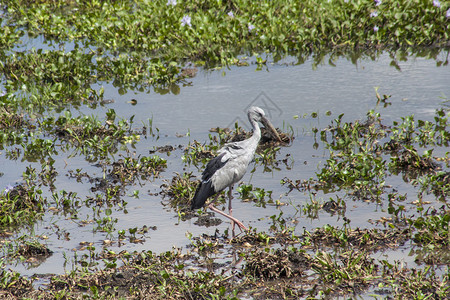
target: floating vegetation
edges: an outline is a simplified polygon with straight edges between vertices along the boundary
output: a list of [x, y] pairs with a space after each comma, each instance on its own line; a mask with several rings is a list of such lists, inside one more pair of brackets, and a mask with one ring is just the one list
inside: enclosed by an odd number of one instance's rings
[[311, 257], [303, 252], [299, 252], [291, 250], [286, 250], [276, 249], [274, 252], [257, 249], [247, 257], [243, 272], [249, 276], [268, 280], [273, 279], [298, 277], [302, 276], [304, 272], [310, 268], [311, 262]]
[[193, 141], [193, 142], [189, 144], [187, 148], [184, 150], [185, 154], [182, 158], [184, 162], [188, 164], [192, 164], [197, 165], [200, 161], [204, 164], [206, 164], [208, 160], [214, 157], [214, 153], [210, 150], [211, 146], [210, 146], [203, 145], [197, 141]]
[[421, 193], [425, 192], [432, 193], [441, 200], [444, 201], [450, 194], [450, 172], [441, 171], [434, 173], [430, 174], [426, 174], [417, 179], [412, 181], [412, 184], [420, 187]]
[[433, 210], [430, 212], [426, 212], [425, 216], [421, 216], [414, 220], [409, 220], [410, 225], [416, 229], [416, 231], [413, 237], [413, 241], [419, 245], [428, 245], [433, 244], [434, 248], [448, 248], [450, 241], [449, 227], [450, 221], [450, 211], [443, 206], [440, 210], [441, 211]]
[[272, 198], [272, 191], [265, 191], [264, 189], [256, 187], [254, 188], [250, 183], [249, 185], [241, 184], [237, 189], [238, 193], [240, 194], [243, 201], [252, 201], [258, 206], [265, 207], [267, 203], [268, 204], [274, 204], [274, 202]]
[[[370, 111], [366, 122], [342, 123], [343, 114], [333, 121], [328, 128], [321, 131], [321, 138], [330, 152], [330, 156], [323, 167], [317, 175], [318, 182], [327, 182], [329, 188], [336, 185], [340, 188], [348, 186], [355, 191], [355, 196], [364, 199], [378, 199], [384, 189], [386, 163], [383, 159], [379, 150], [378, 139], [382, 138], [384, 130], [379, 124], [379, 115], [375, 115]], [[327, 139], [331, 139], [330, 143]]]
[[40, 189], [35, 186], [31, 186], [28, 184], [21, 184], [14, 186], [10, 186], [0, 194], [0, 227], [23, 225], [33, 223], [43, 215], [46, 199], [41, 196], [42, 192]]
[[305, 232], [304, 235], [309, 237], [307, 239], [314, 243], [315, 247], [323, 246], [332, 247], [341, 247], [345, 249], [356, 249], [370, 251], [376, 251], [388, 248], [396, 248], [404, 244], [409, 238], [409, 229], [398, 229], [396, 228], [387, 230], [369, 229], [361, 229], [357, 228], [352, 230], [348, 228], [340, 229], [327, 225], [321, 228], [317, 228], [313, 233]]
[[155, 177], [159, 176], [159, 173], [165, 169], [167, 165], [167, 161], [163, 159], [156, 155], [150, 157], [144, 156], [140, 156], [136, 158], [130, 157], [125, 157], [124, 159], [120, 159], [112, 164], [112, 169], [110, 173], [112, 175], [118, 176], [122, 183], [132, 182], [135, 178], [139, 178], [144, 180], [151, 176]]
[[[217, 227], [221, 221], [209, 213], [187, 211], [197, 184], [191, 167], [202, 168], [224, 143], [242, 140], [252, 134], [237, 126], [233, 129], [214, 128], [207, 142], [192, 141], [188, 144], [159, 146], [146, 137], [159, 138], [159, 129], [153, 127], [153, 119], [136, 128], [133, 116], [124, 118], [113, 109], [101, 108], [106, 112], [101, 116], [84, 114], [85, 109], [112, 104], [115, 99], [105, 99], [105, 85], [114, 87], [120, 95], [130, 92], [180, 95], [183, 86], [191, 86], [198, 71], [224, 68], [233, 65], [265, 70], [289, 55], [294, 61], [285, 65], [311, 62], [313, 69], [322, 64], [334, 66], [340, 56], [357, 65], [362, 58], [374, 60], [388, 52], [391, 66], [399, 70], [410, 56], [435, 60], [437, 67], [449, 66], [449, 7], [446, 1], [366, 1], [206, 1], [51, 1], [7, 0], [0, 4], [0, 150], [8, 165], [0, 173], [6, 182], [0, 192], [0, 298], [52, 299], [115, 298], [157, 299], [321, 298], [371, 296], [398, 299], [449, 299], [449, 209], [447, 201], [450, 192], [449, 153], [443, 154], [450, 141], [448, 104], [444, 103], [429, 120], [420, 120], [415, 115], [402, 116], [388, 125], [376, 110], [368, 111], [366, 120], [344, 121], [344, 114], [334, 117], [329, 126], [305, 129], [314, 136], [313, 150], [324, 150], [314, 176], [300, 179], [288, 146], [294, 142], [294, 128], [286, 125], [288, 134], [278, 130], [283, 143], [274, 142], [263, 130], [253, 169], [274, 174], [283, 168], [292, 172], [280, 181], [289, 203], [281, 203], [271, 191], [251, 183], [241, 184], [237, 191], [241, 200], [260, 207], [277, 210], [275, 214], [261, 217], [270, 233], [253, 228], [249, 232], [230, 239], [227, 231], [188, 237], [191, 243], [184, 250], [176, 249], [157, 254], [148, 251], [131, 253], [119, 248], [125, 244], [143, 244], [159, 227], [142, 225], [119, 229], [121, 214], [129, 214], [128, 201], [135, 209], [141, 207], [148, 196], [176, 211], [182, 222], [200, 213], [195, 225]], [[7, 268], [22, 263], [33, 269], [52, 254], [64, 257], [65, 275], [39, 274], [27, 277]], [[371, 228], [350, 227], [349, 213], [366, 204], [373, 208], [376, 220], [368, 219]], [[374, 255], [407, 246], [416, 264], [410, 265], [388, 259], [376, 259]], [[315, 221], [324, 216], [334, 224], [299, 231], [298, 220]], [[172, 167], [168, 158], [172, 153], [183, 160], [185, 169], [166, 178], [164, 172]], [[393, 97], [376, 92], [377, 108], [394, 106]], [[91, 241], [74, 241], [74, 235], [62, 223], [95, 237]], [[72, 251], [54, 241], [72, 241], [76, 246]], [[143, 151], [134, 147], [144, 139], [150, 143]], [[402, 184], [412, 186], [413, 193], [402, 191]], [[318, 122], [319, 113], [306, 113]], [[294, 216], [285, 214], [284, 208], [294, 210]], [[152, 185], [152, 190], [146, 191], [144, 181]], [[45, 245], [40, 241], [50, 237], [52, 242]], [[131, 99], [130, 104], [137, 108], [138, 100]], [[17, 165], [25, 170], [12, 170]]]
[[197, 184], [197, 181], [191, 179], [195, 177], [191, 173], [187, 173], [179, 174], [177, 172], [170, 182], [165, 183], [161, 186], [162, 190], [161, 194], [168, 199], [169, 206], [173, 208], [177, 208], [183, 211], [189, 210], [190, 206], [190, 202], [193, 197], [194, 196]]
[[[435, 137], [426, 140], [421, 132], [416, 131], [417, 126], [412, 116], [403, 118], [401, 123], [394, 121], [393, 125], [389, 126], [381, 123], [381, 114], [369, 111], [365, 122], [357, 121], [350, 123], [342, 122], [342, 113], [337, 119], [333, 120], [330, 126], [320, 132], [322, 142], [329, 151], [330, 155], [323, 167], [317, 174], [317, 179], [313, 178], [307, 181], [294, 181], [287, 178], [283, 180], [283, 184], [288, 184], [290, 191], [294, 189], [301, 190], [313, 188], [317, 189], [338, 190], [343, 188], [350, 189], [349, 194], [358, 199], [379, 201], [382, 194], [386, 187], [385, 181], [389, 171], [393, 174], [404, 173], [404, 178], [407, 182], [429, 173], [435, 176], [440, 169], [440, 165], [432, 155], [433, 149], [427, 150], [420, 156], [414, 144], [418, 143], [422, 146], [445, 146], [448, 142], [447, 137], [449, 133], [447, 128], [448, 117], [441, 109], [436, 111], [435, 121], [439, 124], [439, 134], [427, 134]], [[424, 127], [425, 122], [420, 121], [419, 129]], [[417, 184], [421, 179], [413, 181]], [[320, 186], [326, 183], [325, 187]]]
[[[111, 109], [106, 112], [106, 120], [104, 123], [92, 116], [87, 116], [73, 117], [69, 111], [65, 111], [65, 113], [57, 118], [51, 117], [31, 122], [26, 116], [14, 117], [8, 112], [4, 113], [4, 130], [0, 137], [3, 145], [11, 145], [18, 144], [22, 146], [24, 159], [31, 161], [43, 160], [47, 157], [51, 157], [58, 154], [58, 148], [65, 151], [73, 149], [73, 157], [79, 153], [86, 155], [86, 159], [92, 162], [105, 158], [110, 154], [117, 152], [119, 145], [134, 144], [140, 140], [140, 135], [135, 133], [132, 129], [133, 117], [128, 120], [116, 120], [116, 112]], [[22, 154], [22, 150], [19, 149], [17, 154], [10, 154], [12, 158], [17, 159], [20, 154]], [[56, 144], [56, 139], [62, 142]]]
[[298, 179], [294, 180], [286, 177], [281, 180], [281, 185], [286, 185], [289, 189], [288, 194], [294, 190], [294, 189], [300, 191], [313, 190], [311, 189], [317, 190], [321, 190], [326, 189], [327, 184], [325, 183], [327, 182], [320, 182], [316, 180], [312, 179], [306, 180], [302, 180]]
[[[449, 294], [449, 289], [448, 284], [450, 281], [449, 275], [439, 276], [429, 265], [422, 270], [420, 269], [405, 269], [397, 264], [394, 265], [384, 262], [385, 266], [384, 265], [386, 279], [391, 283], [391, 292], [399, 299], [407, 297], [415, 299], [427, 297], [438, 299], [445, 299]], [[389, 287], [384, 284], [382, 284], [383, 287]]]
[[[327, 2], [319, 3], [312, 1], [297, 3], [286, 1], [277, 2], [263, 1], [256, 7], [247, 5], [246, 1], [239, 1], [232, 4], [214, 3], [204, 4], [194, 1], [181, 4], [175, 2], [163, 8], [167, 3], [140, 3], [130, 7], [129, 1], [92, 4], [86, 7], [83, 2], [31, 4], [25, 0], [7, 1], [8, 6], [6, 22], [13, 27], [6, 32], [4, 48], [14, 43], [24, 31], [33, 36], [43, 35], [47, 40], [72, 40], [95, 47], [100, 55], [108, 51], [122, 51], [130, 54], [125, 57], [129, 63], [125, 64], [121, 61], [115, 64], [123, 67], [121, 74], [136, 74], [136, 68], [129, 70], [124, 66], [144, 59], [136, 54], [149, 53], [168, 61], [186, 58], [208, 64], [221, 63], [237, 63], [241, 61], [236, 57], [242, 47], [248, 51], [267, 50], [281, 54], [319, 53], [323, 50], [337, 48], [336, 53], [342, 48], [388, 47], [441, 45], [446, 43], [448, 39], [446, 28], [446, 11], [426, 2], [411, 7], [407, 1], [391, 2], [349, 2], [339, 5]], [[172, 75], [169, 64], [162, 68], [160, 59], [150, 60], [162, 69], [155, 68], [156, 78], [162, 78]], [[208, 31], [201, 27], [207, 23]], [[421, 24], [434, 24], [434, 26], [421, 26]], [[141, 69], [148, 71], [145, 64]], [[423, 16], [416, 20], [414, 16]], [[404, 20], [415, 20], [408, 23]]]
[[[150, 252], [113, 254], [104, 253], [100, 256], [109, 261], [106, 268], [98, 272], [88, 273], [82, 270], [65, 275], [52, 276], [48, 288], [38, 291], [19, 285], [24, 279], [5, 270], [0, 273], [2, 280], [2, 291], [9, 295], [21, 295], [31, 298], [40, 297], [48, 300], [56, 295], [68, 295], [79, 297], [87, 292], [104, 297], [119, 297], [132, 294], [135, 298], [157, 297], [184, 298], [189, 295], [226, 297], [231, 298], [245, 296], [258, 297], [263, 295], [274, 297], [296, 298], [302, 296], [322, 294], [331, 296], [356, 294], [367, 290], [372, 286], [389, 289], [393, 296], [411, 296], [419, 293], [437, 295], [439, 299], [448, 294], [445, 275], [440, 277], [427, 266], [424, 271], [413, 269], [383, 260], [376, 260], [369, 256], [369, 251], [377, 251], [384, 247], [391, 247], [387, 232], [357, 230], [347, 231], [350, 240], [354, 241], [349, 247], [357, 246], [347, 251], [331, 254], [321, 246], [324, 235], [307, 233], [294, 239], [286, 234], [271, 236], [263, 232], [252, 231], [249, 235], [233, 238], [233, 244], [245, 261], [242, 271], [234, 270], [227, 276], [205, 268], [210, 255], [225, 250], [227, 238], [216, 232], [214, 236], [204, 236], [192, 239], [191, 253], [183, 254], [179, 248], [156, 255]], [[318, 246], [317, 252], [308, 253], [307, 240]], [[118, 258], [122, 258], [125, 264], [119, 267], [113, 262]], [[267, 248], [276, 244], [285, 245], [281, 248]], [[370, 239], [378, 236], [385, 237], [374, 242]], [[10, 290], [15, 284], [21, 291]], [[410, 289], [408, 283], [418, 287], [414, 290]], [[420, 282], [415, 282], [417, 274], [421, 276]], [[386, 243], [376, 244], [383, 239]], [[336, 247], [333, 242], [328, 247]], [[17, 280], [11, 282], [15, 275]], [[110, 287], [113, 281], [115, 288]], [[240, 283], [236, 287], [236, 280]]]
[[328, 253], [323, 251], [317, 253], [312, 264], [312, 268], [319, 276], [320, 280], [324, 283], [323, 292], [329, 295], [349, 294], [354, 293], [360, 293], [368, 288], [376, 280], [379, 266], [375, 264], [375, 260], [369, 256], [366, 252], [348, 251], [343, 253], [331, 255]]
[[28, 293], [30, 293], [33, 289], [32, 282], [25, 278], [20, 275], [20, 273], [5, 269], [1, 260], [0, 262], [1, 269], [0, 274], [0, 291], [2, 296], [9, 297], [24, 297]]

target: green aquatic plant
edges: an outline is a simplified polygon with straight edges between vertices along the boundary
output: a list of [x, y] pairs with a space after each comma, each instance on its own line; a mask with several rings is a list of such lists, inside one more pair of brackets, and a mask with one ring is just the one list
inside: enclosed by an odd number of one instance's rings
[[442, 108], [435, 110], [434, 122], [419, 120], [415, 121], [414, 115], [402, 117], [400, 122], [394, 120], [391, 132], [390, 139], [399, 143], [403, 143], [408, 145], [414, 143], [418, 143], [420, 147], [433, 146], [448, 146], [450, 138], [450, 131], [446, 128], [448, 127], [449, 113]]
[[271, 250], [267, 249], [257, 249], [253, 251], [245, 257], [245, 264], [243, 272], [246, 275], [260, 280], [277, 279], [283, 278], [284, 279], [295, 277], [300, 277], [304, 272], [310, 268], [311, 257], [303, 251], [299, 251], [295, 248], [287, 250], [281, 249]]
[[41, 218], [44, 212], [46, 200], [42, 195], [42, 190], [37, 187], [30, 182], [13, 186], [8, 186], [0, 195], [0, 225], [1, 227], [31, 224]]
[[428, 146], [433, 146], [435, 145], [440, 146], [444, 146], [448, 147], [450, 139], [450, 132], [447, 128], [449, 123], [450, 113], [441, 108], [441, 109], [436, 110], [434, 120], [434, 122], [429, 121], [417, 120], [417, 131], [415, 139], [416, 139], [421, 147]]
[[[330, 254], [321, 250], [321, 252], [317, 252], [312, 261], [312, 268], [319, 276], [322, 281], [327, 284], [332, 284], [335, 289], [338, 289], [345, 293], [349, 292], [353, 293], [356, 289], [361, 291], [367, 289], [370, 285], [377, 278], [378, 268], [378, 264], [376, 264], [374, 259], [369, 256], [367, 252], [349, 251], [338, 254]], [[332, 290], [325, 285], [324, 290], [325, 294], [330, 293]]]
[[9, 270], [3, 267], [4, 263], [3, 260], [0, 260], [0, 265], [1, 269], [0, 274], [0, 290], [10, 290], [9, 294], [16, 295], [20, 295], [22, 289], [29, 289], [31, 286], [31, 282], [25, 278], [21, 276], [21, 274], [17, 272]]
[[[17, 52], [13, 55], [5, 53], [5, 63], [0, 66], [8, 81], [8, 91], [18, 91], [22, 83], [28, 86], [27, 91], [41, 91], [34, 94], [36, 106], [48, 100], [55, 106], [78, 103], [88, 99], [95, 92], [88, 84], [93, 81], [111, 81], [123, 91], [129, 88], [147, 91], [151, 85], [157, 90], [178, 92], [170, 87], [175, 83], [183, 80], [182, 67], [186, 61], [195, 61], [199, 65], [213, 66], [218, 65], [240, 64], [239, 54], [272, 52], [276, 60], [287, 54], [298, 56], [301, 62], [313, 52], [318, 65], [324, 58], [323, 52], [332, 50], [332, 55], [342, 53], [344, 49], [352, 49], [388, 47], [403, 48], [436, 44], [445, 44], [449, 37], [446, 22], [448, 18], [443, 10], [423, 2], [412, 5], [407, 1], [386, 2], [376, 7], [372, 1], [348, 1], [344, 3], [305, 1], [300, 2], [284, 1], [261, 1], [257, 6], [243, 0], [231, 3], [219, 1], [206, 4], [194, 0], [168, 6], [161, 2], [106, 1], [87, 4], [83, 1], [61, 2], [41, 1], [35, 4], [25, 0], [10, 0], [5, 3], [3, 32], [0, 48], [6, 50], [19, 42], [19, 37], [26, 34], [31, 37], [43, 36], [46, 43], [73, 43], [73, 49], [66, 52], [63, 45], [59, 50]], [[260, 57], [257, 61], [259, 67], [265, 62]], [[42, 81], [47, 83], [41, 87], [36, 83]], [[29, 101], [24, 96], [19, 102]], [[90, 48], [85, 53], [81, 48]], [[334, 63], [331, 56], [329, 63]]]
[[81, 49], [75, 49], [69, 52], [61, 51], [46, 51], [32, 49], [30, 52], [16, 52], [12, 55], [6, 56], [4, 63], [0, 65], [0, 71], [3, 75], [7, 83], [7, 90], [10, 94], [4, 101], [7, 107], [18, 108], [31, 112], [53, 109], [61, 110], [64, 106], [80, 104], [85, 100], [93, 97], [96, 92], [91, 89], [89, 84], [94, 80], [94, 72], [90, 66], [94, 53], [86, 54]]
[[[4, 112], [3, 124], [4, 130], [0, 135], [0, 142], [5, 146], [19, 145], [23, 148], [8, 152], [11, 159], [16, 159], [22, 156], [23, 160], [34, 161], [52, 161], [52, 156], [57, 155], [59, 150], [68, 151], [72, 151], [71, 157], [80, 154], [85, 155], [87, 160], [91, 161], [95, 161], [106, 158], [110, 154], [117, 152], [119, 148], [129, 144], [133, 145], [140, 140], [140, 134], [132, 130], [133, 120], [133, 116], [128, 120], [116, 120], [116, 112], [111, 109], [106, 112], [106, 120], [102, 122], [97, 117], [84, 115], [84, 116], [73, 117], [70, 111], [66, 111], [57, 118], [51, 116], [37, 120], [32, 122], [25, 116], [12, 117], [10, 113]], [[61, 144], [56, 142], [61, 140]]]
[[[368, 138], [360, 136], [361, 126], [356, 122], [354, 126], [344, 125], [343, 128], [339, 127], [339, 135], [335, 135], [330, 143], [326, 142], [327, 147], [330, 149], [330, 156], [327, 160], [324, 166], [317, 175], [317, 179], [322, 182], [326, 182], [331, 185], [353, 189], [355, 197], [366, 199], [378, 199], [382, 192], [385, 181], [386, 173], [386, 163], [378, 151], [378, 147], [374, 135]], [[348, 135], [349, 130], [354, 133]], [[334, 152], [335, 149], [339, 151]]]
[[439, 210], [432, 210], [419, 217], [415, 219], [409, 219], [408, 222], [412, 228], [415, 228], [416, 232], [413, 237], [414, 242], [420, 245], [433, 245], [433, 248], [447, 248], [450, 243], [450, 236], [449, 232], [450, 228], [449, 226], [450, 222], [450, 211], [444, 209]]
[[40, 123], [40, 127], [49, 133], [54, 135], [63, 141], [65, 146], [63, 149], [73, 149], [72, 156], [80, 153], [86, 156], [89, 161], [95, 161], [99, 159], [105, 158], [110, 154], [117, 152], [119, 145], [132, 144], [136, 143], [141, 137], [132, 131], [133, 117], [128, 120], [116, 120], [116, 112], [111, 109], [106, 112], [106, 120], [103, 122], [96, 117], [92, 116], [86, 116], [72, 117], [71, 113], [67, 111], [56, 119], [52, 117], [46, 118]]
[[212, 149], [216, 150], [218, 146], [211, 146], [211, 144], [207, 145], [208, 144], [202, 144], [197, 141], [194, 140], [193, 142], [190, 142], [184, 151], [185, 154], [182, 156], [182, 160], [187, 164], [189, 164], [198, 165], [199, 163], [206, 164], [209, 158], [213, 157], [213, 154]]
[[1, 26], [0, 29], [0, 52], [2, 56], [13, 47], [18, 44], [20, 43], [20, 38], [24, 35], [24, 31], [18, 30], [18, 27], [13, 25], [9, 25], [11, 26]]
[[191, 173], [187, 173], [179, 174], [177, 172], [170, 182], [167, 182], [162, 185], [162, 195], [167, 198], [169, 203], [170, 207], [174, 208], [178, 208], [182, 210], [186, 209], [190, 206], [190, 202], [194, 195], [196, 188], [197, 182], [191, 179], [195, 177]]
[[98, 216], [94, 217], [94, 220], [97, 224], [97, 226], [93, 228], [94, 232], [98, 231], [105, 232], [110, 235], [115, 231], [115, 225], [118, 221], [118, 219], [113, 217], [111, 217], [112, 211], [109, 207], [104, 210], [105, 216], [99, 216], [100, 212], [96, 213]]
[[416, 179], [412, 180], [412, 185], [420, 187], [420, 195], [424, 193], [431, 193], [435, 195], [439, 200], [445, 201], [450, 194], [450, 172], [442, 171], [437, 171], [439, 172], [424, 175]]
[[256, 205], [257, 206], [264, 207], [268, 204], [273, 204], [274, 202], [272, 198], [272, 191], [266, 191], [265, 189], [257, 187], [253, 187], [253, 185], [249, 184], [240, 184], [236, 190], [240, 194], [240, 198], [245, 201], [253, 201]]
[[400, 262], [396, 262], [393, 264], [388, 263], [387, 261], [383, 260], [383, 278], [385, 278], [385, 282], [378, 285], [383, 288], [388, 288], [392, 291], [392, 295], [397, 299], [411, 298], [412, 299], [447, 299], [450, 293], [449, 288], [450, 277], [449, 279], [448, 271], [440, 276], [430, 265], [422, 269], [406, 269], [402, 267]]
[[[379, 201], [385, 187], [385, 181], [389, 173], [396, 174], [403, 172], [405, 181], [415, 180], [414, 184], [430, 182], [423, 178], [415, 181], [419, 175], [436, 176], [435, 172], [439, 170], [439, 165], [433, 156], [433, 149], [426, 149], [422, 155], [418, 153], [417, 147], [436, 146], [444, 146], [448, 144], [448, 115], [440, 108], [436, 112], [435, 123], [427, 122], [421, 120], [415, 121], [414, 116], [400, 117], [401, 121], [395, 121], [389, 126], [381, 123], [381, 114], [372, 110], [367, 112], [367, 121], [343, 122], [343, 113], [326, 128], [320, 131], [321, 140], [329, 151], [329, 157], [320, 171], [316, 174], [319, 181], [327, 183], [328, 188], [349, 190], [351, 195], [359, 198]], [[434, 186], [442, 186], [445, 192], [445, 183], [441, 182]], [[297, 189], [298, 184], [291, 186]], [[426, 190], [427, 186], [421, 189]]]
[[64, 214], [69, 213], [73, 215], [77, 214], [78, 211], [81, 206], [81, 200], [78, 196], [76, 192], [71, 192], [73, 191], [68, 192], [64, 190], [59, 190], [61, 191], [57, 192], [56, 191], [52, 193], [52, 198], [56, 209], [62, 209], [64, 213]]
[[139, 156], [136, 158], [129, 156], [124, 157], [124, 158], [112, 163], [112, 169], [110, 175], [118, 177], [122, 183], [132, 182], [135, 178], [146, 179], [150, 176], [154, 177], [158, 177], [160, 172], [164, 170], [167, 166], [167, 161], [156, 154], [152, 156]]

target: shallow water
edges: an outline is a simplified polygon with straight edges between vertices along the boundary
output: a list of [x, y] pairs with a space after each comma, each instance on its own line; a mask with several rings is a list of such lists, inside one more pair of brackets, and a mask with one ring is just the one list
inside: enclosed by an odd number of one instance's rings
[[[86, 107], [80, 108], [80, 113], [97, 115], [102, 118], [108, 109], [114, 109], [119, 117], [128, 118], [134, 115], [136, 128], [148, 123], [148, 118], [153, 118], [153, 126], [159, 130], [159, 138], [142, 138], [135, 150], [136, 154], [149, 155], [149, 151], [160, 145], [186, 146], [191, 141], [209, 142], [209, 128], [233, 126], [236, 119], [243, 128], [248, 128], [245, 110], [249, 105], [257, 105], [265, 109], [274, 125], [285, 131], [291, 125], [296, 135], [292, 145], [281, 149], [278, 158], [288, 157], [293, 169], [287, 170], [283, 165], [280, 171], [264, 172], [262, 166], [257, 166], [253, 174], [247, 173], [242, 182], [273, 191], [272, 197], [290, 205], [278, 207], [269, 205], [265, 208], [239, 201], [235, 195], [233, 215], [258, 231], [268, 231], [273, 222], [270, 217], [281, 213], [288, 222], [296, 223], [296, 232], [300, 234], [304, 227], [308, 230], [326, 225], [343, 225], [342, 218], [320, 211], [316, 219], [306, 218], [301, 209], [310, 200], [311, 194], [294, 191], [286, 196], [287, 188], [280, 185], [280, 180], [285, 177], [293, 179], [310, 179], [326, 159], [324, 148], [314, 149], [313, 127], [324, 128], [340, 114], [344, 113], [344, 120], [364, 119], [368, 110], [375, 108], [376, 102], [374, 87], [379, 87], [378, 93], [392, 95], [389, 100], [393, 104], [385, 108], [378, 108], [386, 124], [413, 113], [417, 119], [432, 119], [435, 110], [444, 105], [445, 97], [450, 97], [450, 76], [449, 67], [437, 67], [434, 60], [410, 57], [407, 61], [399, 62], [400, 71], [390, 65], [392, 59], [386, 54], [382, 54], [376, 61], [362, 60], [356, 65], [343, 58], [336, 61], [336, 67], [326, 64], [313, 68], [311, 59], [300, 65], [294, 65], [295, 60], [291, 58], [268, 66], [264, 70], [256, 71], [256, 65], [207, 72], [200, 70], [190, 86], [181, 87], [180, 95], [136, 92], [130, 91], [122, 96], [112, 84], [104, 84], [106, 98], [115, 102], [93, 110]], [[145, 225], [158, 227], [146, 233], [144, 242], [136, 244], [127, 243], [119, 248], [116, 243], [106, 248], [115, 252], [151, 250], [157, 253], [168, 250], [173, 246], [185, 248], [190, 242], [186, 235], [187, 231], [197, 236], [203, 233], [212, 234], [218, 229], [222, 234], [230, 225], [225, 219], [221, 225], [207, 228], [194, 225], [195, 219], [184, 221], [179, 220], [176, 212], [164, 206], [159, 192], [165, 180], [170, 181], [175, 172], [194, 172], [195, 176], [202, 172], [194, 167], [185, 166], [181, 158], [184, 151], [177, 149], [169, 154], [159, 154], [168, 161], [168, 166], [158, 179], [138, 182], [127, 191], [128, 196], [135, 190], [139, 190], [139, 199], [124, 195], [127, 213], [114, 207], [111, 218], [117, 218], [113, 235], [94, 231], [95, 222], [82, 226], [78, 224], [80, 220], [91, 220], [94, 214], [92, 208], [82, 207], [78, 214], [79, 220], [72, 220], [49, 212], [35, 227], [34, 235], [49, 237], [44, 242], [55, 253], [38, 267], [27, 269], [26, 265], [8, 266], [25, 275], [53, 273], [59, 274], [73, 269], [74, 250], [82, 241], [93, 242], [97, 253], [102, 249], [104, 239], [117, 240], [117, 231]], [[82, 169], [93, 176], [102, 177], [101, 169], [90, 164], [80, 156], [68, 158], [70, 153], [61, 153], [56, 159], [55, 166], [60, 174], [55, 183], [56, 189], [76, 192], [82, 198], [93, 194], [90, 190], [91, 184], [85, 181], [79, 183], [65, 175], [69, 170]], [[368, 220], [375, 220], [388, 215], [385, 207], [372, 203], [357, 202], [347, 199], [347, 216], [351, 221], [351, 227], [372, 227]], [[9, 161], [2, 152], [0, 159], [4, 175], [0, 177], [0, 186], [5, 186], [21, 180], [21, 174], [29, 164], [41, 170], [37, 163]], [[390, 181], [402, 188], [401, 193], [416, 194], [413, 187], [403, 184], [400, 177]], [[315, 199], [323, 203], [335, 194], [326, 195], [319, 193]], [[58, 239], [59, 229], [69, 233], [70, 240]], [[395, 257], [405, 255], [404, 249], [400, 249]], [[137, 99], [137, 105], [130, 105], [131, 99]], [[313, 112], [318, 112], [318, 118], [310, 117]], [[77, 253], [78, 257], [88, 252], [84, 250]], [[51, 193], [44, 190], [47, 197], [51, 200]], [[327, 110], [331, 112], [331, 116], [326, 115]], [[409, 203], [416, 199], [408, 198]]]

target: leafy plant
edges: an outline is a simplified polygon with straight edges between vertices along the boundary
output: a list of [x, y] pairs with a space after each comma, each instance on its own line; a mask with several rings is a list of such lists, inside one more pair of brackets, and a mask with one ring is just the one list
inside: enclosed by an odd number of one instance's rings
[[33, 223], [43, 215], [44, 209], [44, 204], [46, 203], [46, 199], [42, 197], [42, 190], [35, 186], [27, 183], [9, 187], [0, 195], [0, 226], [4, 227], [7, 226], [15, 226]]

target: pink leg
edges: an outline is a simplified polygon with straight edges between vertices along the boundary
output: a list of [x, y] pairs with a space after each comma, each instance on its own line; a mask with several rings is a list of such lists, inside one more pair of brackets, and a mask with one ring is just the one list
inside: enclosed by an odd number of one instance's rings
[[217, 213], [222, 215], [223, 216], [228, 218], [233, 222], [238, 225], [241, 230], [248, 231], [248, 229], [244, 226], [242, 222], [241, 222], [235, 218], [229, 215], [214, 207], [211, 202], [208, 207], [213, 211]]
[[[231, 187], [230, 185], [228, 194], [229, 198], [229, 207], [228, 205], [229, 212], [229, 216], [232, 216], [232, 185]], [[235, 226], [235, 222], [232, 220], [231, 219], [232, 229], [233, 234], [234, 232]]]

